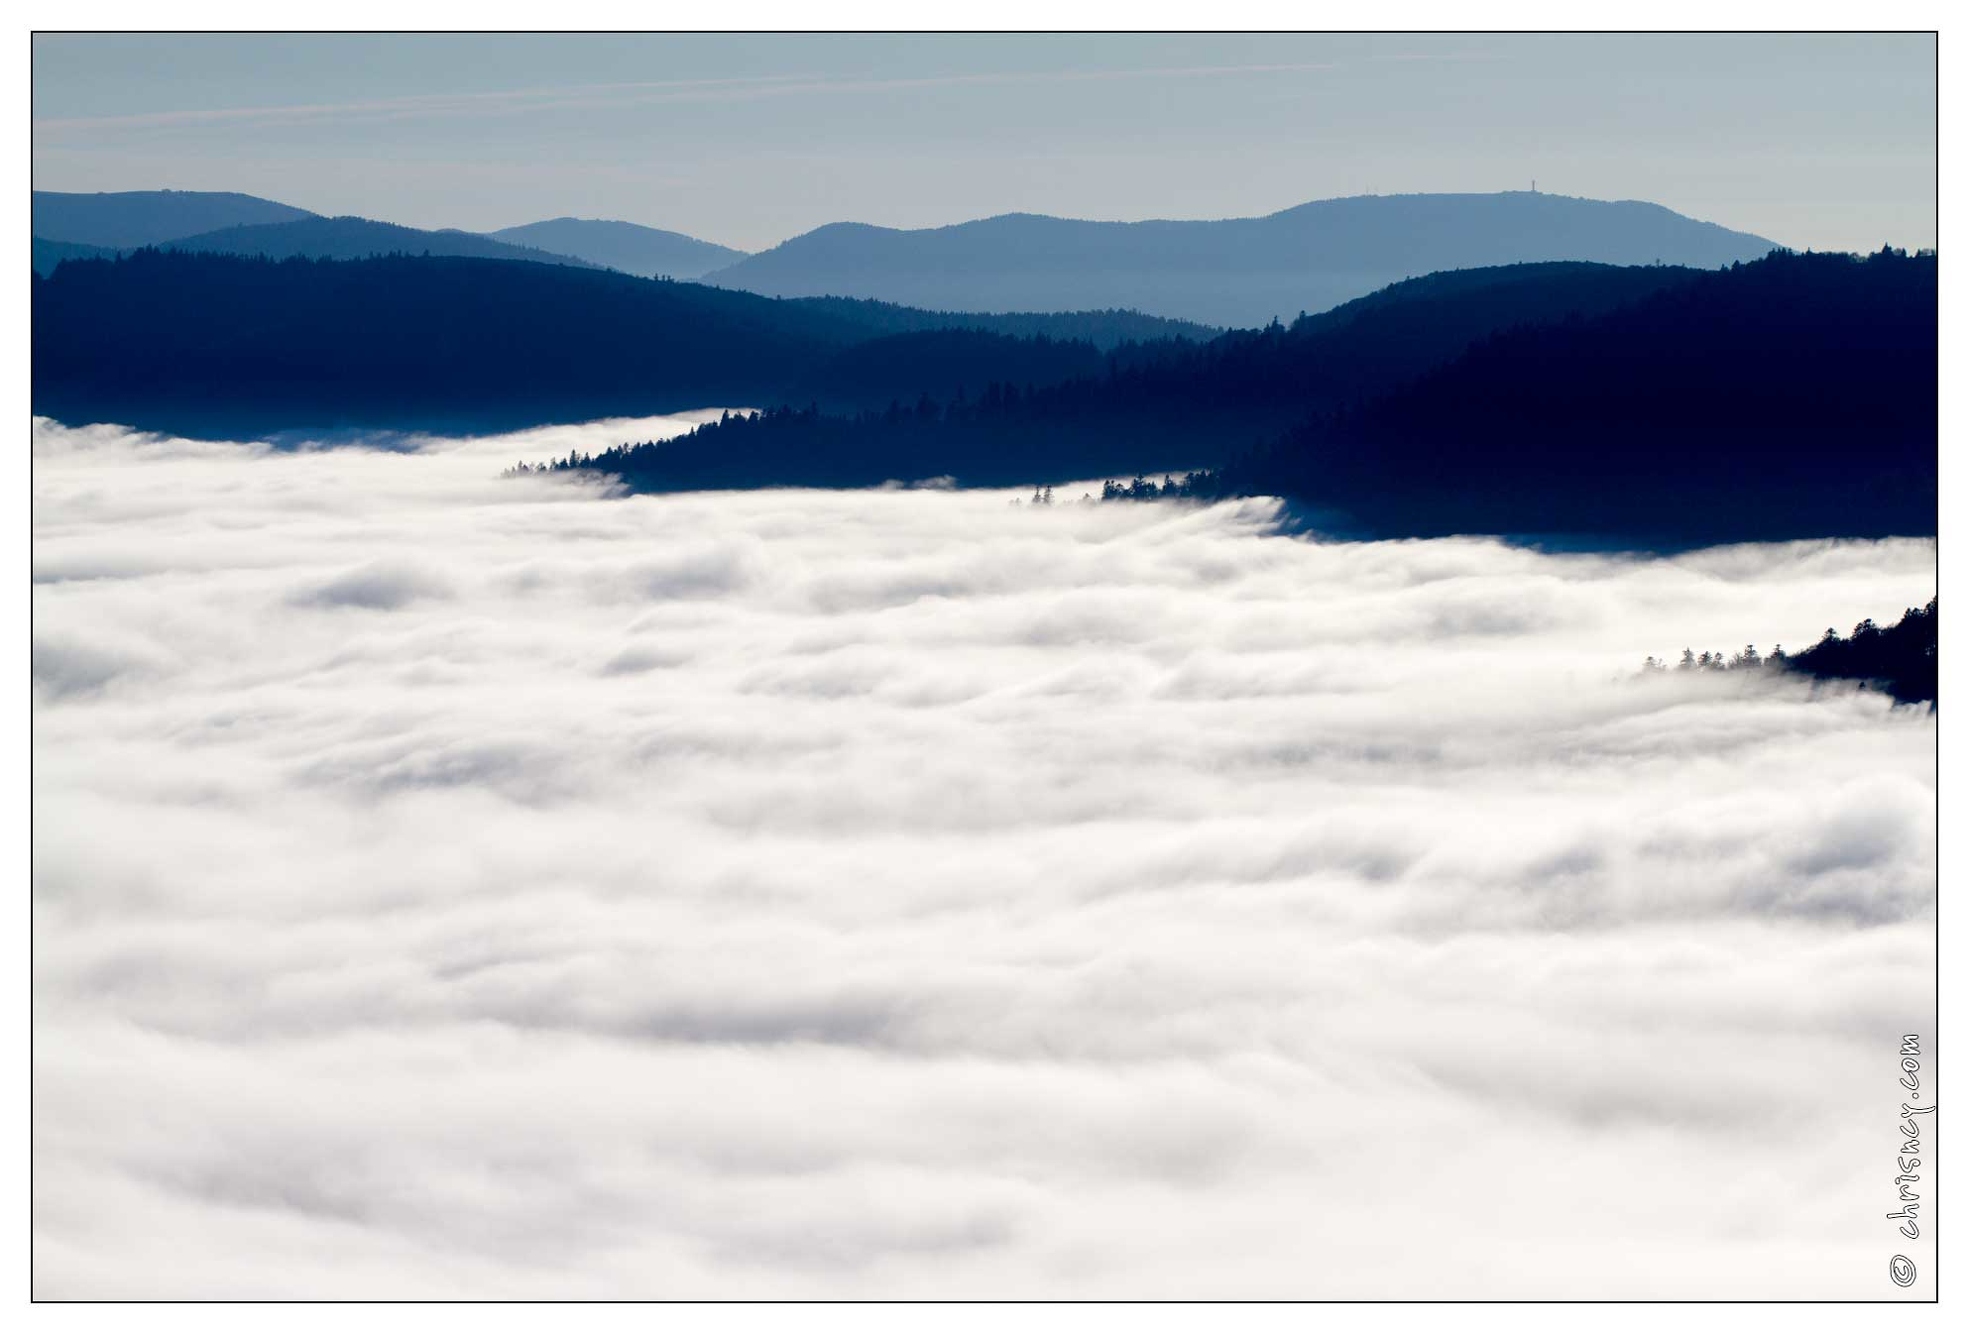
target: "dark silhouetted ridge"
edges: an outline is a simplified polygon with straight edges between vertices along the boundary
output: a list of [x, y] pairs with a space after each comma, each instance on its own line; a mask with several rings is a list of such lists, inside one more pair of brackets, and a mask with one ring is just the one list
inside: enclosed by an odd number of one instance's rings
[[[144, 428], [223, 437], [323, 427], [482, 430], [718, 405], [822, 401], [843, 410], [885, 406], [893, 400], [980, 392], [993, 376], [1046, 385], [1099, 370], [1100, 354], [1072, 334], [1140, 319], [1108, 313], [1008, 318], [1037, 336], [1023, 339], [982, 327], [953, 338], [949, 326], [991, 325], [1000, 317], [944, 316], [871, 303], [781, 301], [693, 284], [650, 280], [594, 269], [465, 257], [405, 256], [343, 261], [256, 258], [170, 249], [141, 251], [119, 260], [70, 259], [34, 287], [34, 410], [69, 422], [112, 421]], [[880, 337], [886, 346], [857, 358], [839, 359], [852, 347]]]
[[1208, 344], [1127, 345], [1109, 354], [1102, 372], [1043, 388], [998, 381], [962, 399], [925, 397], [846, 417], [797, 406], [712, 424], [670, 443], [619, 449], [582, 462], [647, 490], [784, 485], [852, 486], [949, 476], [966, 485], [1022, 485], [1213, 466], [1168, 489], [1128, 485], [1126, 495], [1283, 495], [1344, 530], [1389, 536], [1481, 532], [1657, 545], [1835, 535], [1921, 535], [1936, 531], [1936, 265], [1933, 256], [1886, 251], [1871, 257], [1778, 254], [1719, 272], [1548, 264], [1428, 277], [1292, 326], [1230, 333]]
[[[1326, 314], [1260, 330], [1233, 331], [1203, 344], [1172, 340], [1116, 345], [1098, 365], [1053, 385], [1009, 371], [970, 376], [964, 401], [922, 385], [933, 401], [899, 393], [893, 410], [877, 400], [857, 420], [795, 411], [705, 430], [628, 458], [608, 457], [634, 485], [654, 489], [788, 485], [853, 486], [951, 476], [968, 485], [1010, 485], [1217, 465], [1313, 416], [1396, 387], [1459, 354], [1475, 341], [1520, 324], [1598, 314], [1695, 280], [1695, 270], [1543, 263], [1436, 276], [1405, 282]], [[823, 400], [816, 392], [781, 401], [802, 410]]]
[[344, 262], [142, 250], [118, 261], [70, 261], [34, 283], [34, 411], [71, 422], [109, 421], [192, 434], [225, 436], [317, 427], [375, 427], [478, 430], [756, 401], [862, 336], [861, 331], [827, 315], [749, 295], [587, 269], [462, 257], [396, 257]]
[[1546, 323], [1500, 333], [1411, 385], [1354, 410], [1323, 415], [1227, 466], [1208, 485], [1218, 493], [1283, 495], [1343, 513], [1370, 532], [1622, 533], [1674, 542], [1849, 535], [1932, 534], [1935, 530], [1937, 423], [1936, 259], [1890, 251], [1871, 256], [1781, 254], [1688, 282], [1595, 318]]

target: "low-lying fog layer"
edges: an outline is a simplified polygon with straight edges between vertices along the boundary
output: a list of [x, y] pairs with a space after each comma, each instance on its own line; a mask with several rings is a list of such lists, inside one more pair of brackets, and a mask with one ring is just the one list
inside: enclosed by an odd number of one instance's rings
[[505, 463], [651, 435], [664, 423], [603, 424], [409, 453], [348, 449], [282, 454], [39, 425], [34, 460], [35, 1281], [39, 1296], [1887, 1296], [1894, 1191], [1899, 1034], [1932, 1029], [1934, 720], [1874, 694], [1728, 676], [1635, 678], [1644, 655], [1806, 642], [1929, 597], [1932, 543], [1813, 543], [1648, 559], [1540, 554], [1479, 540], [1339, 545], [1276, 535], [1269, 504], [1015, 507], [1004, 492], [770, 493], [615, 499], [566, 479], [497, 477]]

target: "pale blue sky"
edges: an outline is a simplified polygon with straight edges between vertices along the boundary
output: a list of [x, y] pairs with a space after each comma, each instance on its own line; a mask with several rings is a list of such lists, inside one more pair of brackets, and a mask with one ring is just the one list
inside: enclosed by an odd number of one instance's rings
[[1526, 188], [1601, 198], [1641, 198], [1802, 248], [1935, 244], [1935, 48], [1932, 36], [1288, 36], [1148, 37], [517, 36], [45, 36], [34, 41], [35, 184], [60, 191], [171, 188], [246, 191], [326, 213], [355, 213], [414, 225], [490, 229], [562, 214], [628, 219], [754, 250], [831, 220], [925, 227], [1015, 210], [1110, 219], [1243, 216], [1338, 195]]

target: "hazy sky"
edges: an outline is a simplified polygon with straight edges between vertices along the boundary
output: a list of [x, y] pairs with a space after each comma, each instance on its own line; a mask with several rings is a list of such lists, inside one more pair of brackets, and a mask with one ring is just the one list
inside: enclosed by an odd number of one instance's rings
[[1935, 243], [1935, 46], [1932, 36], [957, 36], [53, 36], [34, 41], [34, 163], [38, 188], [81, 191], [162, 188], [243, 190], [326, 213], [355, 213], [420, 226], [490, 229], [562, 214], [629, 219], [751, 249], [839, 219], [925, 227], [1015, 210], [1114, 219], [1256, 215], [1316, 198], [1367, 193], [1540, 189], [1599, 198], [1641, 198], [1803, 248]]

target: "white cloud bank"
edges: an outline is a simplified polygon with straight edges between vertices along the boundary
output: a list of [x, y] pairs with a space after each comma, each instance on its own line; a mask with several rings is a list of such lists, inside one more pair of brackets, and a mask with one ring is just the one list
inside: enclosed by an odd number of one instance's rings
[[1825, 543], [1721, 550], [1662, 560], [1538, 554], [1477, 540], [1339, 545], [1275, 536], [1267, 504], [1013, 508], [1003, 494], [893, 491], [604, 499], [580, 483], [494, 475], [505, 462], [648, 436], [663, 424], [599, 425], [413, 452], [275, 452], [39, 425], [34, 466], [35, 1283], [38, 1296], [1229, 1296], [1889, 1296], [1895, 1132], [1898, 1034], [1933, 1030], [1935, 722], [1873, 694], [1727, 679], [1632, 679], [1644, 654], [1789, 643], [1926, 600], [1935, 587], [1932, 543]]

